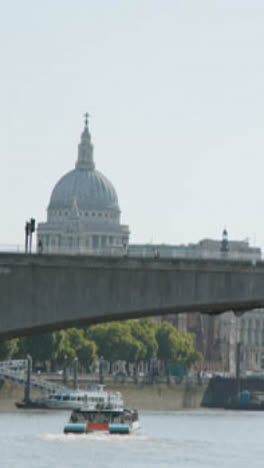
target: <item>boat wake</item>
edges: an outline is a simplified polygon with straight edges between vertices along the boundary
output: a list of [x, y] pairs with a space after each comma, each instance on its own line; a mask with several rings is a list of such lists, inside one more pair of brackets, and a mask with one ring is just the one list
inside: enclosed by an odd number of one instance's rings
[[102, 433], [78, 434], [42, 434], [35, 437], [39, 440], [51, 442], [56, 441], [54, 442], [71, 443], [83, 441], [90, 443], [89, 442], [93, 441], [114, 443], [117, 442], [123, 442], [127, 443], [130, 441], [146, 441], [150, 438], [137, 432], [135, 433], [126, 435], [110, 434], [107, 432]]

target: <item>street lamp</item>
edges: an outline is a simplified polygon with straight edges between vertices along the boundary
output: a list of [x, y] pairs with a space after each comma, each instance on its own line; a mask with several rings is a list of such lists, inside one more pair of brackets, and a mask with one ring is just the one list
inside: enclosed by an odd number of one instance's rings
[[29, 222], [28, 220], [25, 224], [25, 253], [30, 253], [31, 255], [32, 249], [32, 235], [35, 231], [35, 219], [33, 218], [31, 218]]
[[223, 255], [226, 255], [228, 253], [229, 249], [228, 233], [226, 229], [224, 229], [222, 235], [222, 239], [221, 243], [220, 250]]

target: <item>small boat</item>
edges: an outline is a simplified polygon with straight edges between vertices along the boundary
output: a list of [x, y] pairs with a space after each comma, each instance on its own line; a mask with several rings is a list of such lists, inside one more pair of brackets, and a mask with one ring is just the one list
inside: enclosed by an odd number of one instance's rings
[[241, 392], [236, 396], [228, 400], [224, 407], [225, 409], [238, 410], [264, 411], [264, 394], [260, 392], [252, 392], [245, 390]]
[[[36, 409], [73, 410], [81, 407], [86, 404], [103, 405], [107, 403], [109, 399], [109, 395], [107, 391], [104, 390], [104, 385], [96, 384], [87, 386], [85, 390], [70, 390], [66, 389], [57, 391], [47, 396], [47, 397], [31, 399], [16, 403], [17, 408], [22, 409]], [[116, 392], [115, 398], [119, 398], [119, 403], [123, 405], [123, 401], [119, 392]]]
[[139, 429], [138, 411], [122, 408], [116, 408], [102, 407], [99, 406], [95, 408], [84, 407], [73, 411], [71, 415], [70, 420], [64, 427], [64, 434], [86, 434], [97, 431], [103, 431], [112, 434], [128, 434]]
[[123, 398], [120, 392], [109, 392], [107, 396], [107, 400], [102, 403], [97, 403], [90, 400], [81, 408], [73, 410], [69, 421], [64, 428], [64, 433], [67, 434], [71, 433], [78, 434], [88, 433], [96, 431], [105, 431], [111, 434], [128, 434], [138, 429], [139, 429], [138, 413], [137, 410], [132, 410], [124, 408]]

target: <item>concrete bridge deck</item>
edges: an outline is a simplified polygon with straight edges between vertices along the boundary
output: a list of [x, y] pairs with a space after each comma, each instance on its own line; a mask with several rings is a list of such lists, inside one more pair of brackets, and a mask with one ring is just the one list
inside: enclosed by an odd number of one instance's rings
[[0, 339], [9, 338], [74, 326], [85, 325], [107, 321], [173, 313], [197, 311], [214, 314], [229, 310], [240, 311], [264, 307], [264, 262], [254, 264], [244, 261], [181, 259], [71, 256], [10, 254], [0, 253]]

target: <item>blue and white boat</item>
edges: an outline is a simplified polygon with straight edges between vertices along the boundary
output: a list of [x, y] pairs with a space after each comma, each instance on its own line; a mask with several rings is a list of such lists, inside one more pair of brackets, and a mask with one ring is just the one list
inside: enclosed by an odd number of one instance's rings
[[[16, 406], [23, 409], [33, 409], [72, 410], [81, 408], [85, 405], [95, 406], [98, 405], [106, 405], [109, 401], [109, 393], [104, 389], [104, 385], [95, 384], [93, 385], [88, 385], [85, 390], [77, 389], [79, 390], [71, 390], [67, 389], [59, 390], [47, 396], [17, 403]], [[123, 401], [120, 392], [112, 392], [110, 398], [110, 403], [123, 406]]]

